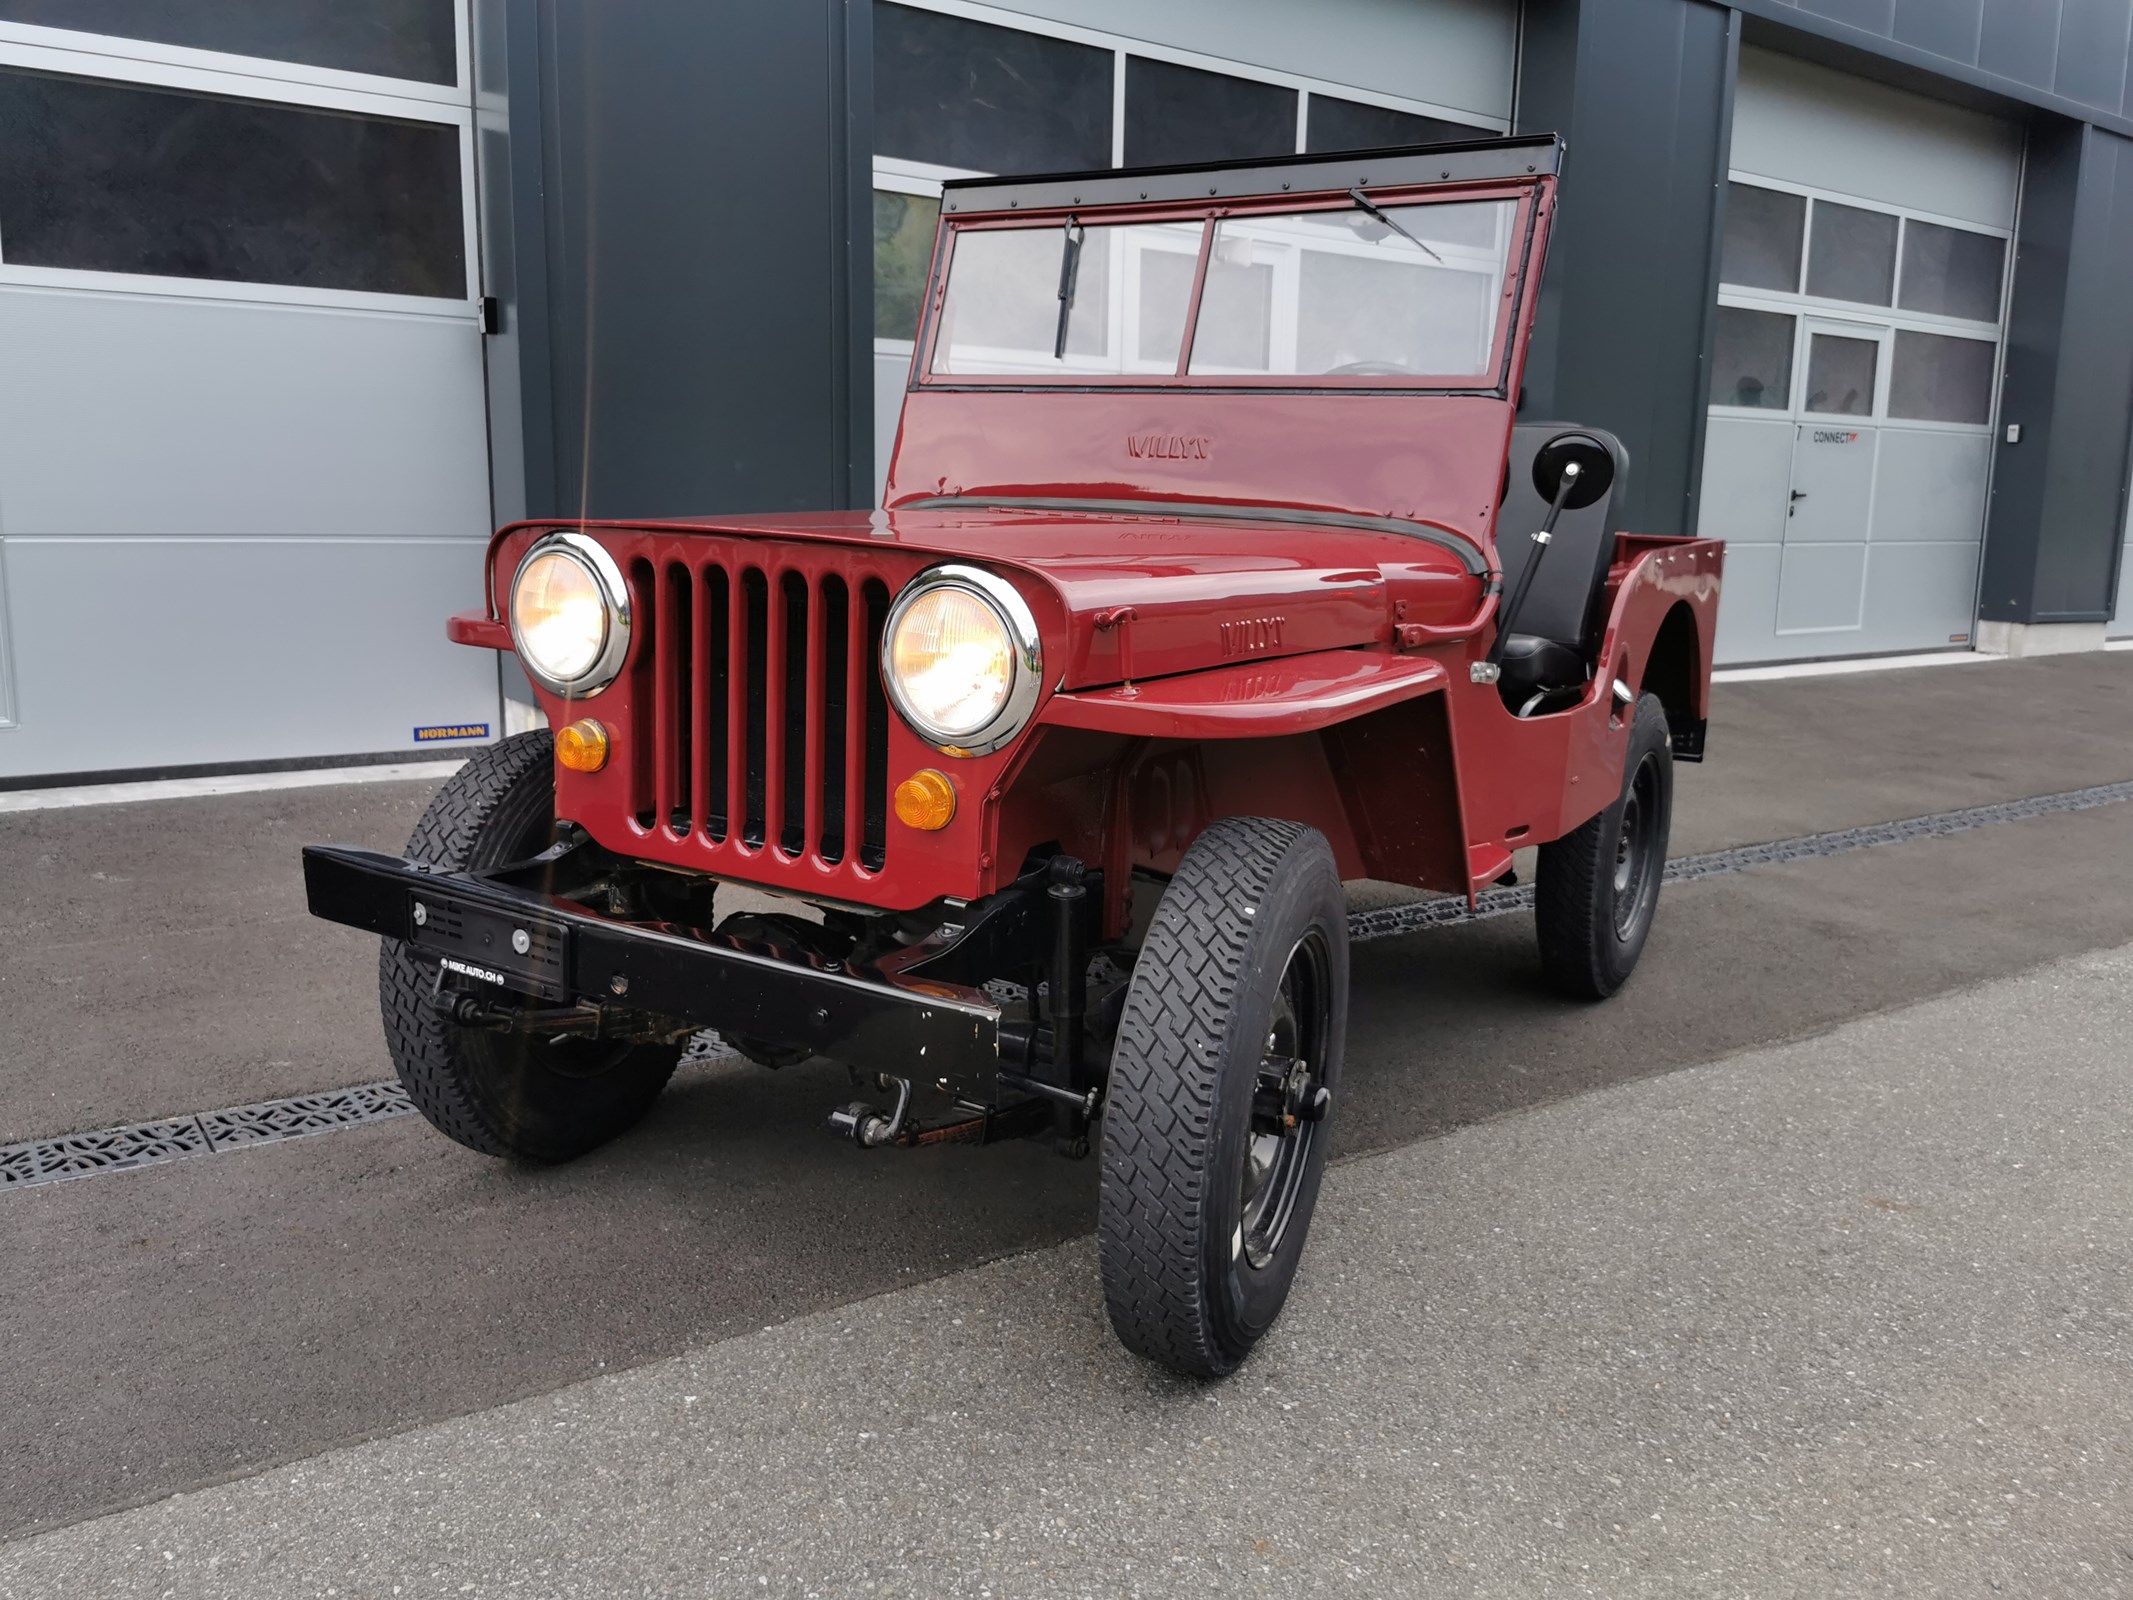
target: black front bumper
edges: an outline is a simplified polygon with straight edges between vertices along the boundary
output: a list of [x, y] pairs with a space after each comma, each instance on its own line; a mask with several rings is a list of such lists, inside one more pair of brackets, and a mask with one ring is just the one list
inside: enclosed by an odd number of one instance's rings
[[302, 852], [309, 909], [316, 916], [414, 945], [472, 984], [523, 993], [552, 1002], [625, 1007], [736, 1035], [798, 1045], [857, 1067], [915, 1077], [990, 1078], [1000, 1063], [1000, 1010], [983, 991], [938, 981], [842, 967], [724, 935], [607, 917], [575, 902], [471, 874], [443, 870], [378, 852], [339, 846], [307, 846]]

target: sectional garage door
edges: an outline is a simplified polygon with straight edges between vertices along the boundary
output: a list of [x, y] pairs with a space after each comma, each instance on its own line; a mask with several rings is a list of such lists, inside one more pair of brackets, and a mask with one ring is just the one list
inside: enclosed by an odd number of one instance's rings
[[483, 339], [475, 251], [468, 17], [462, 0], [278, 0], [272, 5], [155, 5], [142, 0], [0, 0], [0, 781], [86, 772], [413, 750], [440, 731], [478, 740], [499, 718], [496, 658], [446, 643], [442, 616], [477, 601], [489, 509]]
[[1734, 664], [1966, 646], [1972, 638], [2021, 153], [2019, 130], [1995, 119], [1752, 48], [1742, 55], [1711, 375], [1700, 530], [1729, 544], [1718, 656]]

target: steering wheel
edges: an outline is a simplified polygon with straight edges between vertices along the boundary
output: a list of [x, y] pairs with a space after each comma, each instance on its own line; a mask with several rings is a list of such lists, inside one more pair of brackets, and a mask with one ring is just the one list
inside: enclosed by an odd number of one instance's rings
[[1322, 375], [1414, 376], [1418, 375], [1415, 369], [1398, 362], [1378, 360], [1360, 360], [1341, 364], [1327, 369]]

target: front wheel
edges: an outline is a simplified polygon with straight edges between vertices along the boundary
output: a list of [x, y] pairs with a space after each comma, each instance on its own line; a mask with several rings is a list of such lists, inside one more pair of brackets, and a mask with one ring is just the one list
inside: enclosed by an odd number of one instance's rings
[[1617, 991], [1633, 972], [1653, 923], [1667, 853], [1673, 790], [1670, 729], [1662, 701], [1648, 693], [1638, 700], [1626, 757], [1622, 792], [1611, 806], [1563, 838], [1540, 847], [1535, 895], [1536, 922], [1544, 974], [1557, 989], [1575, 998], [1604, 999]]
[[1163, 896], [1134, 969], [1114, 1048], [1103, 1131], [1099, 1242], [1107, 1307], [1115, 1331], [1127, 1347], [1181, 1374], [1216, 1378], [1236, 1368], [1281, 1312], [1301, 1255], [1325, 1164], [1331, 1107], [1339, 1090], [1349, 983], [1346, 908], [1330, 848], [1319, 832], [1288, 822], [1235, 817], [1215, 823], [1195, 840]]
[[[417, 1108], [435, 1128], [480, 1153], [545, 1163], [571, 1160], [638, 1122], [663, 1089], [679, 1061], [681, 1046], [507, 1034], [460, 1026], [439, 1012], [438, 961], [397, 940], [385, 940], [380, 957], [380, 995], [384, 1034], [400, 1080]], [[544, 731], [519, 735], [478, 751], [437, 791], [406, 848], [411, 859], [454, 870], [492, 868], [533, 856], [551, 844], [555, 829], [552, 736]]]

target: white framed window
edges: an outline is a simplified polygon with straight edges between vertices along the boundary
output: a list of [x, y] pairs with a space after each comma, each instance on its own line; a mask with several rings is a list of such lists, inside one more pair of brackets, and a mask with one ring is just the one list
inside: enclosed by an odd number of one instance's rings
[[261, 96], [274, 97], [273, 84], [284, 82], [455, 105], [469, 98], [470, 20], [465, 0], [424, 0], [399, 8], [400, 28], [380, 26], [372, 0], [287, 0], [277, 11], [257, 7], [265, 27], [246, 19], [245, 8], [146, 0], [0, 0], [0, 42], [59, 50], [107, 62], [97, 75], [126, 77], [126, 62], [167, 65], [262, 79]]
[[[2012, 233], [2007, 230], [1751, 174], [1735, 173], [1729, 186], [1708, 404], [1713, 416], [1755, 417], [1828, 415], [1843, 362], [1866, 363], [1865, 341], [1873, 343], [1871, 405], [1846, 414], [1923, 431], [1989, 432], [1993, 424], [2005, 313], [2011, 289]], [[1838, 338], [1840, 324], [1860, 329], [1856, 339]]]
[[[0, 20], [0, 285], [406, 312], [463, 319], [477, 316], [480, 295], [467, 7], [463, 0], [434, 0], [421, 36], [402, 48], [346, 23], [350, 11], [331, 0], [302, 0], [320, 12], [317, 49], [301, 29], [280, 31], [308, 55], [426, 74], [404, 78], [305, 61], [256, 58], [172, 41], [202, 35], [188, 9], [132, 0], [107, 0], [94, 15], [161, 37], [123, 37]], [[57, 0], [0, 0], [0, 18], [59, 14]]]

